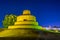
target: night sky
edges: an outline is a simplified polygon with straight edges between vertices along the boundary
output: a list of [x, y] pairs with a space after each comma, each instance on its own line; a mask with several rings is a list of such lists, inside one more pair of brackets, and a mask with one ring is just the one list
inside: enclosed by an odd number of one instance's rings
[[58, 0], [0, 0], [0, 27], [2, 27], [2, 20], [3, 20], [5, 15], [8, 14], [13, 14], [18, 15], [22, 14], [22, 11], [26, 9], [31, 10], [32, 15], [36, 16], [37, 20], [39, 23], [39, 25], [44, 26], [50, 26], [48, 25], [55, 26], [60, 26], [60, 1]]

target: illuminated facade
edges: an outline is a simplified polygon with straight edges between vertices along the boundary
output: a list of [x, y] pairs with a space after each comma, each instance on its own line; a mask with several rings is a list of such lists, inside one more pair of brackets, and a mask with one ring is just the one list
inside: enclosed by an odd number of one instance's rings
[[36, 22], [36, 17], [30, 14], [32, 13], [28, 10], [24, 10], [22, 15], [18, 16], [17, 19], [17, 20], [13, 26], [9, 26], [8, 29], [21, 28], [28, 28], [39, 29], [40, 27], [38, 24], [38, 22]]

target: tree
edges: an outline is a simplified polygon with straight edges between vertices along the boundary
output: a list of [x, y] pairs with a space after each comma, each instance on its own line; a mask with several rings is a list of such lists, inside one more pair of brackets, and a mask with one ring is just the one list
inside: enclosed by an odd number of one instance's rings
[[14, 25], [15, 21], [16, 21], [16, 17], [18, 16], [11, 14], [10, 15], [6, 15], [2, 23], [3, 23], [4, 28], [8, 28], [9, 25]]

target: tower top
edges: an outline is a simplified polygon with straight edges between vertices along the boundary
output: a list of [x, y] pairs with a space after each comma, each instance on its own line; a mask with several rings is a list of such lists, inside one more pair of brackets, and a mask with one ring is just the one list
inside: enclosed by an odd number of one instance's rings
[[24, 10], [23, 13], [23, 15], [30, 15], [31, 14], [30, 10]]

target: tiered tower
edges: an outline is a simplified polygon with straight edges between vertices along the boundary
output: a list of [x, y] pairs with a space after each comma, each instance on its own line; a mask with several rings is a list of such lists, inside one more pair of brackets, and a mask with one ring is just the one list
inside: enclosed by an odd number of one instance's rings
[[9, 26], [8, 29], [12, 29], [19, 28], [30, 28], [35, 29], [39, 29], [40, 27], [38, 24], [38, 22], [36, 22], [36, 17], [30, 14], [32, 13], [28, 10], [24, 10], [22, 15], [21, 15], [17, 17], [17, 21], [15, 22], [13, 26]]

